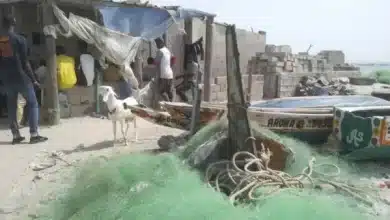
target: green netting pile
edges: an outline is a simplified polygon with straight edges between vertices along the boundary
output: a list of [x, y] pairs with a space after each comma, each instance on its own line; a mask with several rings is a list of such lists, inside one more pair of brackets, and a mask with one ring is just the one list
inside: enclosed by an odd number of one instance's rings
[[[212, 147], [224, 136], [225, 122], [218, 122], [204, 128], [191, 139], [184, 151], [174, 154], [168, 153], [156, 155], [140, 154], [123, 155], [105, 160], [92, 160], [85, 164], [82, 169], [77, 170], [77, 175], [74, 182], [63, 193], [59, 190], [57, 200], [52, 202], [44, 211], [39, 219], [44, 220], [144, 220], [196, 220], [204, 219], [211, 220], [243, 220], [247, 219], [256, 220], [266, 219], [279, 220], [364, 220], [389, 219], [385, 217], [371, 215], [372, 208], [362, 206], [353, 199], [339, 194], [311, 189], [286, 189], [268, 198], [234, 207], [223, 194], [216, 192], [202, 181], [202, 173], [189, 168], [182, 159], [197, 158], [198, 162], [204, 160], [204, 156], [211, 153]], [[293, 151], [295, 162], [289, 166], [288, 171], [292, 173], [299, 173], [307, 164], [313, 153], [304, 143], [286, 137], [282, 137], [266, 130], [260, 130], [266, 135], [280, 141]], [[336, 163], [343, 168], [342, 178], [350, 178], [355, 181], [359, 178], [354, 172], [366, 172], [341, 162], [331, 156], [324, 156], [316, 155], [319, 161]], [[194, 157], [195, 151], [202, 152], [202, 156]]]

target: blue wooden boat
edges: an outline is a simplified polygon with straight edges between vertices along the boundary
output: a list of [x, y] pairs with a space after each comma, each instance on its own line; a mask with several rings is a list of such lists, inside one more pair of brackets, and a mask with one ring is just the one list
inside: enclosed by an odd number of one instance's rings
[[[341, 107], [346, 106], [350, 107], [367, 106], [390, 106], [390, 102], [373, 96], [356, 95], [354, 96], [322, 96], [300, 97], [295, 97], [281, 98], [256, 102], [252, 103], [251, 108], [256, 109], [260, 109], [263, 111], [268, 111], [272, 109], [277, 109], [278, 112], [285, 112], [291, 109], [295, 109], [297, 113], [287, 115], [282, 119], [288, 121], [300, 119], [299, 124], [303, 121], [306, 126], [302, 130], [297, 127], [293, 129], [287, 129], [285, 128], [272, 126], [272, 123], [262, 124], [262, 126], [268, 127], [272, 130], [279, 133], [283, 133], [311, 144], [322, 144], [327, 142], [329, 136], [332, 132], [333, 122], [333, 107]], [[280, 115], [279, 113], [277, 118], [269, 118], [269, 122], [273, 122], [278, 121]]]
[[[312, 144], [322, 144], [327, 142], [329, 136], [332, 132], [333, 126], [333, 108], [336, 106], [354, 106], [381, 105], [390, 106], [390, 102], [385, 100], [370, 96], [318, 96], [314, 97], [292, 97], [261, 101], [252, 103], [248, 110], [248, 118], [252, 121], [256, 122], [260, 127], [265, 127], [275, 132], [285, 134]], [[154, 112], [150, 114], [141, 109], [135, 113], [140, 116], [155, 123], [171, 127], [188, 130], [190, 125], [192, 113], [192, 105], [186, 103], [176, 102], [160, 102], [161, 106], [169, 113], [163, 116]], [[199, 126], [203, 126], [212, 120], [217, 119], [224, 115], [226, 108], [226, 103], [202, 103], [200, 113], [200, 122]]]
[[388, 106], [375, 106], [353, 107], [336, 107], [334, 111], [334, 135], [340, 143], [339, 151], [348, 158], [354, 160], [367, 160], [390, 159], [390, 105]]
[[371, 106], [382, 105], [386, 105], [390, 104], [388, 101], [375, 97], [367, 95], [353, 95], [349, 96], [318, 96], [296, 97], [287, 97], [255, 102], [251, 103], [251, 107], [256, 108], [325, 108], [329, 107], [332, 108], [336, 106], [339, 107]]

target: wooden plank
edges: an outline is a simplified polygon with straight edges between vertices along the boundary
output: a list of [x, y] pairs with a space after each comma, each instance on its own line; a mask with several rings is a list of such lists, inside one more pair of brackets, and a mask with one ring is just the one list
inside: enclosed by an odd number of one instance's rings
[[227, 72], [228, 94], [228, 109], [229, 131], [229, 146], [226, 152], [231, 155], [238, 151], [246, 151], [253, 152], [255, 148], [255, 140], [251, 138], [252, 134], [249, 123], [247, 112], [248, 107], [245, 100], [241, 76], [239, 61], [239, 54], [236, 35], [235, 26], [229, 24], [226, 28], [226, 58]]
[[213, 40], [214, 32], [214, 26], [213, 21], [214, 23], [214, 18], [212, 17], [208, 17], [206, 21], [206, 37], [205, 42], [206, 40], [205, 51], [204, 74], [204, 101], [210, 101], [211, 95], [211, 79], [212, 75], [211, 72], [213, 53], [213, 46], [214, 38]]

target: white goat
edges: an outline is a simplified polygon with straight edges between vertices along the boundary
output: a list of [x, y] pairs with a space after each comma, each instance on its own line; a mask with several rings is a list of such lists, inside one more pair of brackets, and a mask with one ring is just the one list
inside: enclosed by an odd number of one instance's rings
[[[132, 97], [122, 100], [117, 99], [117, 95], [111, 86], [99, 86], [99, 94], [103, 96], [103, 100], [107, 105], [109, 112], [108, 116], [110, 120], [112, 120], [114, 140], [113, 140], [116, 144], [116, 130], [117, 126], [116, 125], [118, 121], [121, 127], [121, 130], [126, 147], [128, 144], [127, 136], [130, 122], [134, 122], [135, 141], [137, 141], [137, 130], [136, 117], [131, 111], [130, 106], [134, 105], [138, 105], [138, 102]], [[127, 124], [125, 129], [124, 124]]]

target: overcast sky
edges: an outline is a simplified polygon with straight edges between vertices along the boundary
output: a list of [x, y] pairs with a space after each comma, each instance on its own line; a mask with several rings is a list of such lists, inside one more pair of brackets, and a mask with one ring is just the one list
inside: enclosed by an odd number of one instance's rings
[[390, 1], [380, 0], [328, 0], [324, 1], [304, 0], [235, 0], [151, 0], [152, 4], [163, 5], [180, 5], [187, 8], [193, 8], [217, 14], [216, 21], [235, 24], [239, 28], [259, 30], [263, 30], [267, 32], [267, 43], [272, 44], [286, 44], [291, 45], [294, 52], [306, 51], [310, 43], [314, 45], [310, 52], [315, 53], [324, 49], [342, 49], [346, 54], [347, 61], [376, 61], [383, 62], [390, 61], [390, 28], [386, 21], [390, 21]]

